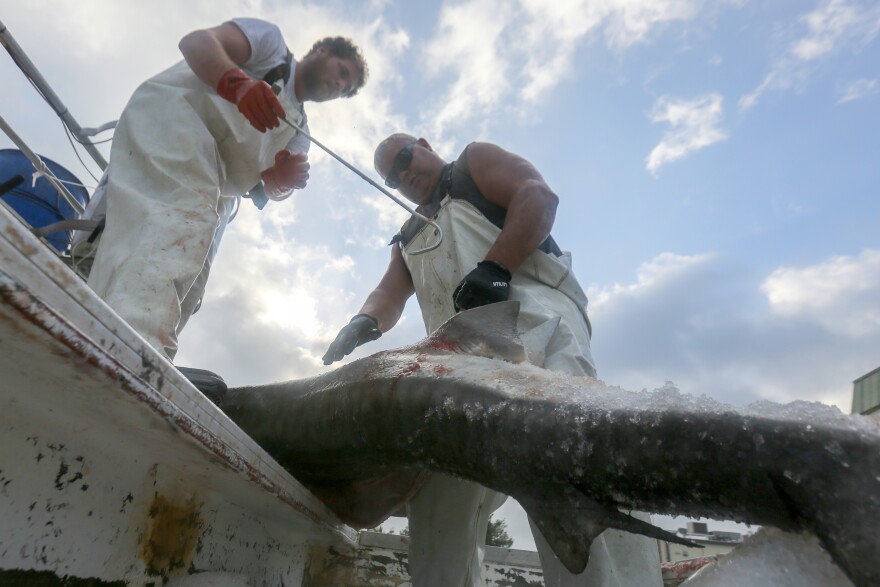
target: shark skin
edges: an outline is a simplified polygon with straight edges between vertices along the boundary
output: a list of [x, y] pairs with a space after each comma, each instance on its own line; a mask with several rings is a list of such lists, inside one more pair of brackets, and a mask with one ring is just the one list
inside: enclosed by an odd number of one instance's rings
[[406, 483], [428, 469], [468, 479], [518, 499], [571, 573], [584, 570], [592, 540], [608, 527], [678, 542], [682, 539], [621, 512], [627, 510], [732, 520], [814, 535], [856, 586], [880, 585], [880, 430], [869, 418], [842, 415], [836, 408], [802, 402], [784, 405], [765, 402], [741, 409], [667, 389], [636, 393], [609, 386], [596, 379], [556, 373], [531, 365], [515, 330], [518, 302], [504, 302], [460, 313], [418, 344], [374, 354], [317, 377], [261, 386], [230, 389], [219, 407], [284, 467], [308, 486], [345, 520], [358, 505], [358, 487], [382, 487], [370, 480], [397, 479], [396, 497], [409, 495], [414, 489]]

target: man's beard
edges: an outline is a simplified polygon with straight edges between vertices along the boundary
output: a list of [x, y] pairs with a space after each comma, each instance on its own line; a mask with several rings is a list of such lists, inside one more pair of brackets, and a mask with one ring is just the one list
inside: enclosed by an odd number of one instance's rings
[[327, 89], [326, 83], [321, 79], [320, 75], [324, 65], [323, 60], [317, 59], [307, 65], [303, 75], [304, 99], [320, 102], [328, 99], [329, 95], [328, 91], [321, 92]]

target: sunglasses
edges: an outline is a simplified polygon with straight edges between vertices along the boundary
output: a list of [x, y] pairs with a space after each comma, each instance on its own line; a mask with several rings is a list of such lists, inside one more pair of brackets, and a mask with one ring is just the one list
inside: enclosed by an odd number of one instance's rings
[[407, 169], [411, 163], [413, 158], [413, 149], [417, 141], [412, 141], [402, 148], [395, 157], [393, 163], [391, 170], [385, 180], [385, 185], [393, 189], [397, 189], [400, 184], [399, 174]]

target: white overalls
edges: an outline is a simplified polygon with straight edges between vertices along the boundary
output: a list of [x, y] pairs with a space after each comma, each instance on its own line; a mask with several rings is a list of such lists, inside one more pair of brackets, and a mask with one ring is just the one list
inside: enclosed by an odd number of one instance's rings
[[[505, 496], [474, 483], [439, 474], [433, 474], [409, 504], [408, 511], [411, 540], [409, 562], [414, 587], [484, 587], [481, 575], [484, 540], [489, 514], [503, 503]], [[590, 350], [590, 333], [586, 309], [587, 299], [571, 271], [571, 256], [566, 252], [560, 258], [539, 250], [533, 253], [513, 276], [510, 286], [510, 299], [521, 302], [518, 330], [522, 333], [557, 317], [562, 318], [545, 351], [544, 367], [554, 371], [592, 376], [596, 374]], [[443, 244], [433, 251], [415, 256], [409, 255], [407, 250], [417, 250], [435, 242], [435, 228], [425, 225], [403, 249], [403, 257], [411, 275], [427, 331], [430, 333], [455, 314], [451, 295], [461, 279], [481, 262], [501, 231], [469, 202], [445, 196], [435, 221], [443, 228]], [[606, 531], [592, 543], [589, 565], [583, 574], [575, 576], [566, 571], [530, 519], [532, 530], [542, 563], [546, 587], [588, 586], [593, 587], [658, 587], [662, 585], [659, 556], [655, 542], [645, 537], [612, 530]]]
[[[276, 153], [287, 146], [297, 132], [287, 125], [260, 134], [234, 106], [197, 78], [183, 61], [143, 83], [134, 93], [116, 127], [107, 183], [107, 222], [88, 284], [126, 321], [154, 347], [171, 359], [177, 351], [177, 336], [198, 304], [235, 199], [260, 183], [260, 172], [272, 166]], [[293, 85], [289, 82], [279, 96], [289, 119], [298, 124], [304, 119], [300, 105], [289, 98]]]

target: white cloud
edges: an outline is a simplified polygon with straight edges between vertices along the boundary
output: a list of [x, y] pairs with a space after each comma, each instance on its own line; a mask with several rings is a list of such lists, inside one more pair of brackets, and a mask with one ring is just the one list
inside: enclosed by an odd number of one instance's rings
[[380, 197], [364, 197], [362, 201], [364, 205], [375, 210], [378, 217], [378, 227], [384, 234], [395, 233], [399, 230], [402, 225], [411, 215], [400, 206], [390, 201]]
[[451, 72], [453, 80], [424, 116], [432, 136], [439, 138], [449, 126], [465, 127], [513, 97], [513, 108], [529, 109], [558, 84], [575, 75], [573, 68], [574, 53], [581, 44], [600, 38], [611, 48], [619, 51], [649, 40], [651, 35], [668, 23], [689, 21], [695, 18], [704, 4], [703, 0], [521, 0], [515, 3], [499, 3], [492, 0], [467, 0], [463, 2], [445, 4], [441, 11], [439, 27], [426, 48], [425, 70], [434, 76]]
[[719, 127], [723, 114], [722, 96], [713, 93], [693, 100], [677, 100], [667, 97], [658, 99], [649, 118], [655, 123], [668, 122], [672, 127], [663, 137], [661, 141], [651, 152], [647, 158], [647, 170], [655, 176], [663, 165], [685, 158], [694, 152], [726, 139], [728, 134]]
[[795, 318], [818, 324], [837, 334], [854, 337], [866, 336], [880, 331], [880, 250], [866, 249], [858, 257], [838, 256], [819, 264], [803, 268], [786, 267], [777, 269], [763, 282], [761, 289], [766, 295], [774, 314], [787, 318]]
[[435, 76], [448, 69], [453, 70], [456, 78], [427, 119], [433, 122], [429, 125], [431, 138], [442, 136], [444, 128], [449, 124], [468, 120], [480, 112], [491, 109], [508, 90], [508, 72], [512, 64], [503, 56], [500, 38], [509, 22], [511, 11], [510, 6], [487, 0], [472, 0], [464, 3], [444, 6], [441, 11], [437, 33], [425, 49], [425, 74]]
[[622, 295], [636, 297], [649, 294], [653, 288], [660, 287], [666, 282], [676, 279], [690, 270], [712, 260], [713, 255], [707, 254], [688, 256], [665, 252], [644, 263], [636, 271], [636, 282], [631, 284], [615, 284], [606, 288], [591, 288], [589, 292], [590, 308], [594, 310], [609, 302], [613, 298]]
[[654, 389], [671, 380], [685, 393], [704, 394], [730, 404], [741, 405], [761, 399], [783, 402], [798, 400], [817, 401], [837, 405], [844, 413], [850, 409], [853, 379], [879, 365], [876, 350], [880, 344], [880, 251], [867, 250], [857, 258], [834, 258], [804, 269], [781, 268], [767, 276], [755, 275], [723, 257], [709, 254], [683, 255], [664, 253], [640, 266], [634, 282], [589, 288], [590, 312], [594, 328], [592, 347], [601, 379], [627, 389]]
[[256, 306], [255, 317], [263, 321], [275, 324], [290, 331], [299, 333], [305, 338], [314, 338], [320, 335], [320, 324], [317, 319], [316, 306], [317, 300], [303, 286], [296, 286], [289, 289], [274, 288], [263, 291], [259, 291], [255, 297]]
[[741, 111], [745, 111], [750, 109], [756, 105], [760, 97], [768, 90], [772, 88], [779, 90], [788, 88], [791, 83], [790, 78], [782, 78], [782, 81], [776, 81], [780, 79], [777, 72], [772, 71], [767, 74], [762, 82], [752, 92], [740, 98], [738, 105]]
[[617, 0], [605, 3], [609, 22], [605, 32], [610, 46], [624, 48], [644, 41], [658, 25], [673, 21], [686, 21], [695, 18], [704, 3], [691, 0], [670, 0], [659, 2], [652, 0]]
[[872, 2], [861, 3], [849, 0], [826, 0], [823, 5], [801, 17], [800, 22], [808, 29], [800, 37], [793, 40], [783, 54], [775, 59], [775, 63], [760, 85], [739, 100], [740, 111], [746, 111], [755, 106], [762, 95], [768, 91], [783, 91], [807, 83], [816, 65], [848, 47], [857, 53], [880, 33], [880, 6]]
[[572, 64], [574, 53], [580, 44], [603, 31], [606, 44], [613, 49], [622, 50], [647, 41], [652, 33], [668, 22], [692, 20], [696, 15], [702, 3], [689, 0], [676, 0], [661, 2], [642, 0], [591, 2], [576, 0], [561, 2], [542, 0], [523, 0], [522, 5], [525, 12], [523, 26], [525, 40], [520, 49], [527, 60], [526, 81], [520, 95], [528, 104], [538, 101], [543, 93], [572, 76]]
[[[351, 37], [361, 48], [367, 60], [370, 74], [367, 83], [354, 98], [307, 105], [310, 129], [313, 137], [336, 154], [374, 179], [378, 179], [373, 170], [373, 151], [376, 145], [388, 135], [407, 126], [404, 116], [394, 111], [388, 93], [388, 87], [402, 84], [397, 61], [409, 45], [409, 36], [405, 31], [389, 28], [380, 21], [373, 21], [370, 25], [362, 28], [352, 23], [344, 27], [332, 22], [325, 25], [307, 38], [311, 39], [330, 34], [340, 34]], [[309, 157], [313, 167], [327, 167], [334, 173], [347, 178], [351, 173], [315, 144], [310, 148]]]
[[347, 284], [357, 271], [354, 259], [331, 246], [306, 242], [298, 235], [303, 231], [302, 223], [273, 222], [272, 218], [293, 214], [290, 203], [272, 204], [273, 210], [259, 212], [245, 201], [240, 213], [228, 228], [212, 270], [202, 309], [193, 318], [181, 337], [179, 364], [199, 366], [217, 371], [232, 384], [249, 384], [314, 375], [321, 367], [320, 356], [359, 302]]
[[798, 59], [804, 61], [814, 60], [833, 52], [838, 45], [852, 33], [859, 23], [860, 14], [858, 8], [844, 0], [829, 0], [825, 6], [804, 16], [802, 20], [807, 24], [809, 31], [808, 35], [798, 40], [791, 48], [792, 55]]
[[868, 97], [880, 93], [880, 82], [876, 79], [868, 79], [862, 78], [851, 82], [844, 87], [841, 92], [841, 97], [837, 103], [844, 103]]

